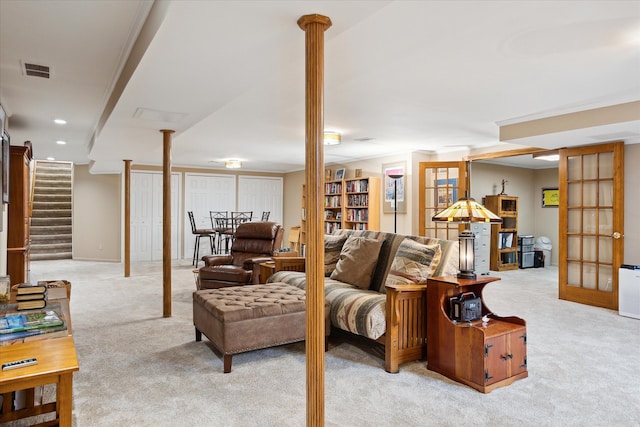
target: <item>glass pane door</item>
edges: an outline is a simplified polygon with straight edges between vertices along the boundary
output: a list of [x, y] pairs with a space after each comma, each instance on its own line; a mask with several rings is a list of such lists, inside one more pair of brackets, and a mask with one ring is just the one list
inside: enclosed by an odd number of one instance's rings
[[602, 145], [582, 147], [560, 150], [560, 230], [566, 230], [566, 234], [560, 234], [559, 294], [561, 299], [615, 309], [618, 303], [617, 284], [617, 270], [623, 259], [623, 142]]
[[419, 165], [420, 180], [419, 185], [420, 190], [419, 199], [419, 235], [451, 240], [457, 240], [460, 227], [458, 223], [435, 222], [431, 220], [434, 215], [452, 204], [460, 198], [465, 196], [466, 184], [466, 162], [424, 162]]

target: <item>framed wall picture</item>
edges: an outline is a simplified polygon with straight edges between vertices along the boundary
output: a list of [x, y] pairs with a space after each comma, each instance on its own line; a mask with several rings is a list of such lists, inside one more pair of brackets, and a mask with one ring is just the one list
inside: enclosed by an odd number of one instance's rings
[[338, 168], [340, 169], [336, 169], [335, 176], [334, 180], [340, 180], [344, 179], [345, 173], [345, 168]]
[[559, 207], [559, 192], [558, 188], [542, 188], [542, 207]]
[[383, 198], [383, 213], [392, 213], [396, 212], [401, 213], [406, 213], [406, 203], [405, 199], [406, 189], [406, 162], [399, 162], [395, 163], [382, 164], [382, 173], [384, 182], [383, 189], [384, 193]]

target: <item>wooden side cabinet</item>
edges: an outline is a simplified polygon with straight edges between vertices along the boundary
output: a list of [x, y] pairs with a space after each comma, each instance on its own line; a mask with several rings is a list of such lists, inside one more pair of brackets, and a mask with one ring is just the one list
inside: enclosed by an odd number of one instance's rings
[[[485, 393], [499, 387], [505, 386], [528, 376], [526, 348], [526, 321], [517, 317], [502, 317], [492, 314], [482, 298], [482, 292], [485, 285], [500, 279], [495, 277], [481, 276], [474, 280], [458, 278], [454, 276], [429, 278], [427, 284], [427, 368]], [[489, 320], [484, 323], [481, 318], [470, 322], [454, 322], [449, 317], [449, 307], [450, 299], [464, 292], [472, 292], [482, 299], [482, 315], [489, 315]]]
[[25, 146], [10, 146], [10, 167], [7, 244], [7, 273], [11, 278], [11, 284], [17, 284], [29, 281], [30, 237], [31, 197], [31, 182], [30, 184], [32, 154], [31, 143], [25, 142]]

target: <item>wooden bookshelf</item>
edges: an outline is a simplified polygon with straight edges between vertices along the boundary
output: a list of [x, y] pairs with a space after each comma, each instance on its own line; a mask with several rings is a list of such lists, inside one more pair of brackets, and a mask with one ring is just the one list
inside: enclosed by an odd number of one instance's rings
[[505, 195], [491, 195], [485, 197], [485, 206], [491, 211], [502, 218], [502, 224], [492, 224], [491, 240], [490, 270], [499, 271], [518, 269], [518, 255], [517, 246], [518, 238], [517, 234], [518, 222], [518, 197]]

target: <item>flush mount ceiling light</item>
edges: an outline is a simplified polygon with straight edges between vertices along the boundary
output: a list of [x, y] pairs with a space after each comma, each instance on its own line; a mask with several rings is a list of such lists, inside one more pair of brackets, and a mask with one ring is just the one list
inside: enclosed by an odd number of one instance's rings
[[239, 160], [228, 160], [226, 161], [225, 162], [225, 167], [230, 169], [234, 169], [241, 168], [242, 166], [242, 162]]
[[325, 131], [324, 133], [324, 137], [323, 139], [324, 145], [337, 145], [341, 143], [341, 134], [337, 132], [331, 131]]
[[56, 143], [59, 145], [66, 145], [66, 141], [61, 140], [57, 140]]
[[55, 120], [54, 118], [54, 123], [61, 125], [63, 125], [67, 123], [67, 121], [63, 119], [57, 118]]
[[559, 161], [559, 155], [557, 151], [558, 150], [554, 151], [550, 151], [539, 153], [535, 153], [533, 154], [533, 158], [538, 160], [553, 161]]

